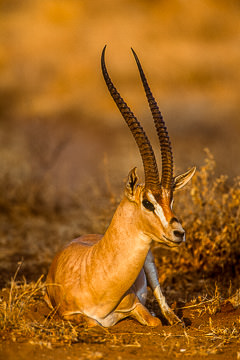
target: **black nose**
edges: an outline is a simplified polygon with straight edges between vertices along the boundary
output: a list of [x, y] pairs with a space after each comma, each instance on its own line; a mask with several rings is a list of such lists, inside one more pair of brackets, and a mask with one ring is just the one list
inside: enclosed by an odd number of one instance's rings
[[174, 230], [173, 232], [174, 236], [182, 240], [183, 240], [185, 232], [184, 231]]

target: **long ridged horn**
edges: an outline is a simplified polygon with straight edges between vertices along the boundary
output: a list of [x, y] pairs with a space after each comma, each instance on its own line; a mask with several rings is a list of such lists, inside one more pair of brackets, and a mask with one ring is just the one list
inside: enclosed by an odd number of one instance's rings
[[106, 45], [102, 52], [101, 61], [102, 71], [106, 84], [111, 95], [132, 133], [134, 137], [140, 152], [142, 159], [144, 169], [145, 179], [145, 188], [149, 189], [153, 191], [159, 191], [160, 187], [159, 174], [156, 159], [151, 145], [141, 125], [130, 109], [126, 103], [122, 98], [113, 84], [110, 78], [106, 68], [105, 61], [105, 55]]
[[158, 136], [160, 144], [162, 161], [162, 166], [161, 187], [168, 189], [172, 189], [173, 179], [173, 158], [170, 140], [168, 134], [166, 126], [158, 106], [156, 101], [152, 94], [145, 75], [142, 68], [141, 64], [134, 50], [131, 48], [138, 67], [142, 82], [146, 95], [149, 105], [154, 121]]

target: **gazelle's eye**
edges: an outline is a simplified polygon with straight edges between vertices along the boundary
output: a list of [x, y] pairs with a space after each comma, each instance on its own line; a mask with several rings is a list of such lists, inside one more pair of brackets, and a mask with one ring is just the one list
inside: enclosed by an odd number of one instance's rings
[[149, 201], [145, 199], [143, 199], [142, 203], [145, 208], [150, 211], [154, 212], [155, 208], [153, 204]]

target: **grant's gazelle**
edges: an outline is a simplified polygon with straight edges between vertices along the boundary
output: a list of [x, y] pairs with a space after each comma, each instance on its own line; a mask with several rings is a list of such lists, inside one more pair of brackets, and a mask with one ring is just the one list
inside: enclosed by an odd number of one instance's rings
[[46, 282], [46, 300], [50, 306], [55, 307], [60, 315], [65, 319], [72, 320], [78, 322], [85, 320], [89, 326], [97, 324], [107, 327], [114, 325], [120, 320], [129, 316], [136, 319], [142, 324], [152, 326], [160, 325], [160, 320], [156, 317], [152, 316], [145, 306], [148, 284], [151, 288], [163, 314], [170, 324], [181, 321], [168, 306], [160, 288], [157, 271], [150, 248], [152, 240], [162, 243], [169, 247], [175, 247], [185, 241], [185, 231], [172, 210], [173, 195], [174, 191], [184, 186], [191, 178], [195, 171], [195, 167], [183, 174], [176, 177], [173, 176], [173, 160], [171, 146], [166, 127], [156, 102], [149, 88], [147, 81], [136, 53], [132, 50], [136, 61], [159, 139], [162, 159], [162, 171], [160, 180], [155, 156], [151, 145], [142, 127], [113, 84], [108, 74], [105, 63], [105, 47], [102, 53], [101, 63], [103, 75], [109, 91], [134, 137], [141, 155], [144, 169], [145, 185], [139, 185], [135, 167], [130, 171], [126, 185], [123, 198], [116, 210], [109, 226], [104, 235], [92, 234], [82, 236], [72, 241], [61, 251], [56, 255], [51, 265]]

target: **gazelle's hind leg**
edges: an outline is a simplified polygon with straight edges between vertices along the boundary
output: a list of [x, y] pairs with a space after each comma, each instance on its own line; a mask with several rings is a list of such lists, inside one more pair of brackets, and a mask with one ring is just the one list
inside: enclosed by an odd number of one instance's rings
[[118, 313], [121, 318], [127, 317], [131, 317], [135, 319], [141, 323], [141, 324], [154, 327], [160, 325], [161, 321], [157, 318], [151, 315], [150, 313], [144, 305], [146, 301], [147, 290], [146, 283], [146, 279], [144, 270], [142, 269], [138, 277], [133, 285], [125, 296], [120, 303], [115, 311], [115, 315]]
[[142, 269], [137, 278], [132, 286], [125, 295], [113, 313], [109, 314], [102, 322], [102, 326], [111, 326], [115, 324], [119, 321], [127, 317], [131, 317], [135, 319], [141, 323], [141, 324], [154, 327], [160, 325], [161, 321], [157, 318], [151, 315], [150, 313], [144, 305], [146, 301], [147, 290], [146, 283], [146, 279], [144, 270]]

